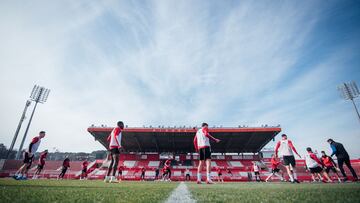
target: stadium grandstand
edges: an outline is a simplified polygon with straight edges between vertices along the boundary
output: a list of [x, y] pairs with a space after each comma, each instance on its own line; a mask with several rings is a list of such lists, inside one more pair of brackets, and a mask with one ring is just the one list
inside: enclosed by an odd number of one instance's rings
[[[145, 180], [155, 180], [155, 170], [163, 167], [164, 161], [171, 158], [171, 180], [176, 181], [185, 181], [185, 170], [188, 169], [190, 174], [190, 180], [195, 182], [199, 155], [195, 151], [193, 144], [193, 140], [196, 132], [196, 127], [182, 127], [178, 128], [162, 127], [152, 128], [154, 127], [131, 128], [127, 127], [122, 133], [122, 146], [119, 164], [123, 168], [122, 175], [122, 180], [140, 180], [142, 167], [146, 169], [145, 176]], [[274, 139], [281, 131], [280, 126], [272, 127], [264, 126], [262, 127], [249, 127], [227, 128], [219, 127], [209, 128], [209, 132], [215, 137], [221, 139], [220, 143], [212, 145], [212, 171], [211, 175], [215, 180], [217, 176], [217, 169], [221, 168], [223, 175], [224, 181], [253, 181], [254, 179], [251, 171], [254, 161], [261, 169], [261, 178], [264, 179], [270, 174], [270, 157], [274, 150], [263, 150], [264, 146]], [[99, 159], [90, 162], [87, 171], [89, 179], [104, 179], [110, 161], [107, 158], [103, 160]], [[87, 130], [93, 137], [107, 149], [107, 138], [113, 128], [104, 126], [100, 127], [91, 126]], [[13, 175], [22, 163], [20, 160], [1, 160], [0, 165], [0, 177], [8, 177]], [[62, 161], [47, 161], [41, 178], [56, 178], [61, 170]], [[65, 178], [72, 179], [80, 178], [81, 173], [81, 165], [82, 161], [71, 161], [71, 166]], [[305, 171], [305, 160], [297, 160], [298, 179], [302, 181], [310, 181], [311, 177], [309, 173]], [[360, 171], [360, 160], [352, 160], [353, 167], [356, 171]], [[30, 178], [36, 169], [37, 164], [37, 160], [35, 160], [29, 172]], [[281, 165], [279, 169], [286, 170]], [[275, 182], [280, 179], [274, 178]]]

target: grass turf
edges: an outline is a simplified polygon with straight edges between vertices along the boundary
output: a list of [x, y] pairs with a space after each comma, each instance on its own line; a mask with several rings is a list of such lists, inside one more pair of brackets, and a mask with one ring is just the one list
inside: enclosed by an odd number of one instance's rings
[[332, 184], [325, 184], [319, 183], [315, 184], [305, 183], [298, 184], [284, 183], [230, 183], [211, 185], [197, 185], [194, 183], [189, 183], [188, 187], [192, 194], [193, 198], [200, 202], [257, 202], [255, 203], [264, 202], [309, 202], [313, 203], [324, 202], [328, 203], [341, 202], [352, 202], [350, 203], [360, 202], [360, 183], [352, 183], [340, 184], [336, 183]]
[[[18, 181], [11, 179], [0, 179], [0, 202], [25, 202], [29, 203], [34, 202], [162, 202], [168, 198], [171, 192], [179, 184], [176, 182], [128, 182], [124, 181], [118, 184], [107, 184], [100, 181], [58, 180], [38, 180]], [[304, 183], [300, 184], [280, 183], [227, 183], [211, 185], [197, 185], [194, 183], [186, 183], [194, 199], [200, 202], [305, 202], [351, 202], [353, 203], [360, 202], [360, 183], [335, 184], [308, 184]]]
[[0, 202], [24, 202], [28, 203], [51, 202], [161, 202], [167, 199], [173, 189], [175, 189], [178, 183], [160, 182], [128, 182], [124, 181], [120, 183], [105, 183], [99, 180], [88, 180], [84, 181], [74, 180], [36, 180], [18, 181], [11, 179], [0, 179]]

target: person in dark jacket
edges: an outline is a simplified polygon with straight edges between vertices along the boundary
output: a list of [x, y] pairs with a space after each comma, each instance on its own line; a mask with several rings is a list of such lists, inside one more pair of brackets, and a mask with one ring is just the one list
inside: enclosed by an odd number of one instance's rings
[[347, 181], [348, 179], [343, 167], [343, 163], [344, 165], [344, 162], [351, 172], [354, 178], [354, 181], [358, 181], [358, 179], [357, 175], [355, 171], [352, 167], [350, 162], [350, 158], [349, 155], [342, 144], [334, 141], [333, 139], [328, 139], [327, 142], [329, 143], [332, 150], [331, 158], [334, 155], [336, 155], [338, 161], [338, 165], [341, 172], [344, 177], [344, 181]]

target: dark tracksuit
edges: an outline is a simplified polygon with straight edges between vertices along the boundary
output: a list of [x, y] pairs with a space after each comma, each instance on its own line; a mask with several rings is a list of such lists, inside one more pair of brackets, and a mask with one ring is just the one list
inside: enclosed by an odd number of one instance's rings
[[345, 178], [347, 178], [346, 174], [344, 170], [343, 165], [345, 163], [347, 167], [348, 167], [352, 174], [355, 179], [358, 179], [357, 175], [353, 168], [352, 167], [350, 162], [350, 158], [347, 152], [342, 144], [337, 142], [333, 142], [329, 145], [331, 146], [333, 152], [332, 152], [331, 156], [336, 155], [336, 156], [338, 160], [338, 165], [342, 174]]

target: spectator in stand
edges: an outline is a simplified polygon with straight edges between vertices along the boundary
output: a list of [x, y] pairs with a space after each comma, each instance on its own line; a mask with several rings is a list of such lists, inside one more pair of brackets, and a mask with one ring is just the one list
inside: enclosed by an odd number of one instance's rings
[[337, 172], [340, 169], [338, 169], [336, 164], [333, 159], [329, 156], [326, 155], [325, 151], [321, 151], [322, 154], [321, 161], [325, 167], [325, 172], [329, 174], [330, 170], [334, 173], [339, 182], [341, 182], [341, 180]]
[[254, 163], [253, 161], [253, 165], [252, 169], [254, 173], [255, 177], [255, 181], [259, 182], [262, 181], [260, 177], [260, 168], [255, 161]]
[[158, 166], [155, 170], [155, 180], [158, 180], [159, 174], [159, 168]]
[[347, 176], [344, 170], [343, 166], [344, 162], [349, 169], [352, 174], [354, 183], [355, 182], [358, 181], [358, 178], [356, 173], [354, 169], [352, 168], [349, 155], [348, 154], [344, 147], [341, 143], [336, 142], [332, 139], [328, 139], [327, 142], [329, 143], [332, 150], [331, 158], [334, 155], [336, 155], [338, 161], [338, 165], [341, 172], [344, 177], [344, 182], [348, 180]]
[[40, 131], [39, 134], [39, 136], [34, 137], [29, 145], [29, 146], [25, 152], [24, 155], [23, 165], [20, 167], [13, 177], [14, 179], [19, 180], [26, 180], [27, 178], [27, 174], [32, 164], [33, 158], [34, 160], [34, 155], [36, 152], [41, 142], [41, 139], [45, 137], [45, 131]]
[[145, 176], [146, 168], [144, 167], [142, 167], [141, 172], [140, 181], [145, 181]]
[[88, 162], [85, 160], [82, 164], [82, 172], [80, 178], [80, 180], [84, 180], [87, 179], [87, 172]]
[[190, 172], [188, 168], [186, 168], [185, 171], [185, 179], [186, 181], [190, 181], [191, 179]]
[[48, 154], [48, 150], [43, 151], [40, 155], [39, 160], [39, 162], [37, 168], [33, 176], [33, 179], [38, 179], [38, 175], [39, 176], [41, 172], [44, 167], [47, 154]]
[[70, 168], [70, 159], [67, 157], [66, 157], [63, 162], [62, 167], [61, 173], [59, 174], [58, 179], [59, 181], [59, 179], [63, 179], [63, 177], [64, 177], [66, 173], [68, 168]]
[[301, 157], [296, 150], [291, 140], [288, 140], [286, 134], [282, 134], [282, 139], [279, 141], [278, 142], [275, 148], [275, 156], [278, 157], [279, 153], [277, 152], [280, 152], [280, 156], [282, 157], [284, 166], [285, 166], [291, 182], [294, 183], [300, 183], [297, 179], [297, 175], [295, 165], [296, 167], [296, 162], [295, 160], [294, 153], [297, 154], [297, 155], [300, 159]]
[[218, 178], [218, 182], [221, 182], [219, 181], [224, 182], [222, 174], [222, 169], [219, 167], [217, 167], [217, 172], [218, 176], [217, 180]]
[[323, 169], [323, 164], [314, 153], [313, 153], [311, 148], [309, 147], [305, 149], [308, 153], [305, 156], [305, 160], [307, 169], [309, 169], [312, 176], [314, 182], [316, 182], [316, 177], [318, 177], [321, 182], [322, 178], [322, 177], [320, 173], [322, 172], [324, 176], [327, 180], [328, 182], [332, 182], [327, 173]]
[[122, 173], [124, 168], [121, 164], [121, 166], [119, 166], [118, 171], [118, 180], [121, 181], [122, 181]]
[[278, 167], [280, 163], [280, 160], [277, 159], [275, 155], [276, 154], [273, 154], [271, 160], [271, 167], [272, 171], [270, 175], [266, 178], [265, 182], [269, 182], [267, 181], [274, 175], [280, 178], [281, 181], [283, 181], [283, 179], [282, 175], [278, 174], [280, 173], [280, 169]]

